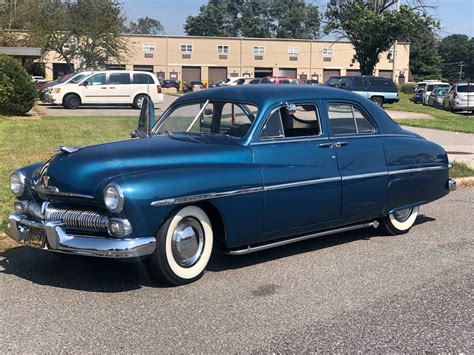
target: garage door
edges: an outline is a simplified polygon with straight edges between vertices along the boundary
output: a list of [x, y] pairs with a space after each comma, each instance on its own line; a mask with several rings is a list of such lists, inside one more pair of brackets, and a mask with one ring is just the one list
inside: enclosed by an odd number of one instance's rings
[[340, 74], [340, 70], [338, 69], [323, 69], [323, 82], [326, 82], [330, 77], [335, 76], [339, 76]]
[[349, 69], [347, 70], [346, 71], [346, 75], [349, 76], [361, 76], [361, 72], [357, 69]]
[[392, 70], [379, 70], [379, 74], [378, 75], [379, 77], [392, 78]]
[[280, 68], [279, 71], [279, 76], [294, 78], [298, 77], [297, 76], [297, 69], [293, 68]]
[[273, 70], [272, 68], [268, 68], [256, 67], [254, 70], [254, 77], [257, 78], [262, 78], [268, 76], [273, 76]]
[[187, 82], [194, 81], [201, 81], [201, 67], [182, 67], [182, 80]]
[[227, 67], [209, 67], [208, 78], [209, 83], [212, 83], [219, 80], [223, 80], [227, 79]]

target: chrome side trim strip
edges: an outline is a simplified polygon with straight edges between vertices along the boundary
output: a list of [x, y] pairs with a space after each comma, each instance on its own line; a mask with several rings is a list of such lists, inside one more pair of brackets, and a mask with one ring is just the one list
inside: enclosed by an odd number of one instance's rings
[[345, 227], [335, 229], [317, 233], [315, 233], [298, 237], [279, 241], [252, 247], [253, 246], [248, 245], [245, 249], [225, 251], [224, 253], [230, 255], [239, 255], [248, 254], [263, 250], [281, 246], [293, 243], [315, 238], [343, 232], [366, 228], [371, 227], [378, 228], [379, 222], [374, 220], [373, 222], [367, 223]]
[[431, 166], [433, 167], [414, 168], [405, 169], [389, 171], [388, 173], [389, 175], [402, 174], [409, 173], [420, 172], [436, 170], [441, 170], [448, 169], [448, 167], [446, 166]]
[[372, 177], [387, 176], [388, 174], [388, 172], [379, 172], [375, 173], [370, 173], [354, 175], [344, 176], [342, 178], [343, 181], [357, 179], [367, 178]]
[[156, 207], [168, 206], [169, 205], [186, 203], [218, 198], [252, 193], [261, 192], [265, 191], [263, 187], [256, 187], [254, 188], [249, 188], [230, 191], [222, 192], [214, 192], [195, 195], [181, 197], [161, 200], [151, 202], [151, 206]]
[[325, 183], [337, 181], [341, 181], [341, 177], [336, 177], [326, 178], [309, 180], [280, 184], [267, 186], [263, 189], [266, 191], [270, 191], [274, 190], [290, 188], [295, 187], [309, 185]]

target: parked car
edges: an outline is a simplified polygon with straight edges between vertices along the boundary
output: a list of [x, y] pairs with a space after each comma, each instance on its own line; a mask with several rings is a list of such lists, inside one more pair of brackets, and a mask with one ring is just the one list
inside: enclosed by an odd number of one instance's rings
[[244, 84], [247, 77], [229, 77], [231, 78], [227, 78], [222, 85], [223, 86], [229, 86], [242, 85]]
[[10, 187], [16, 197], [15, 210], [8, 218], [8, 234], [19, 243], [55, 252], [114, 258], [148, 257], [153, 272], [174, 285], [190, 283], [201, 277], [213, 251], [219, 250], [232, 255], [246, 254], [311, 238], [364, 228], [381, 226], [389, 234], [404, 234], [415, 224], [420, 206], [443, 197], [457, 185], [449, 177], [448, 155], [442, 147], [402, 128], [379, 107], [351, 92], [323, 87], [281, 85], [276, 91], [273, 85], [243, 85], [196, 92], [177, 98], [155, 124], [153, 105], [143, 104], [136, 135], [140, 138], [84, 147], [60, 147], [57, 154], [47, 161], [24, 167], [11, 174]]
[[414, 94], [412, 100], [415, 104], [421, 104], [422, 102], [423, 95], [424, 93], [424, 89], [418, 89]]
[[192, 81], [188, 82], [183, 82], [183, 91], [186, 92], [192, 92], [202, 90], [206, 89], [205, 88], [204, 84], [200, 81]]
[[226, 80], [219, 80], [212, 82], [209, 86], [209, 88], [213, 88], [223, 86], [223, 84], [224, 84]]
[[[369, 99], [381, 107], [385, 103], [393, 103], [399, 101], [398, 90], [393, 82], [390, 78], [369, 76], [338, 76], [329, 78], [325, 85], [342, 89], [352, 91], [364, 97]], [[333, 78], [337, 79], [336, 84]]]
[[53, 104], [62, 105], [68, 109], [73, 109], [77, 108], [81, 105], [89, 105], [93, 104], [106, 105], [131, 105], [136, 108], [141, 108], [144, 99], [148, 96], [156, 103], [163, 102], [163, 97], [160, 84], [157, 78], [153, 73], [138, 71], [128, 71], [119, 70], [115, 71], [99, 71], [83, 78], [76, 84], [70, 83], [65, 84], [52, 90], [48, 99]]
[[443, 103], [444, 99], [448, 93], [449, 88], [444, 86], [441, 86], [434, 88], [431, 94], [428, 99], [428, 105], [437, 108], [444, 108]]
[[446, 110], [450, 110], [451, 112], [466, 111], [472, 111], [474, 114], [474, 83], [457, 83], [452, 85], [446, 97], [444, 98], [443, 105]]
[[428, 105], [428, 100], [433, 90], [438, 87], [442, 87], [447, 88], [449, 89], [450, 85], [449, 83], [437, 82], [431, 82], [427, 84], [423, 95], [422, 101], [423, 105]]
[[303, 84], [308, 85], [319, 85], [319, 81], [316, 79], [306, 79], [308, 80], [304, 80]]
[[262, 78], [253, 78], [246, 83], [248, 84], [260, 84], [262, 80]]
[[299, 84], [298, 80], [294, 78], [286, 77], [269, 77], [271, 76], [262, 78], [260, 83], [263, 84], [291, 84], [296, 85], [294, 84]]
[[175, 80], [160, 80], [160, 84], [162, 88], [174, 88], [179, 89], [179, 81]]
[[71, 73], [60, 77], [48, 84], [44, 86], [39, 95], [40, 100], [44, 103], [51, 103], [52, 97], [52, 91], [61, 87], [67, 84], [78, 84], [81, 80], [95, 72], [91, 71], [83, 71], [81, 72]]
[[430, 83], [439, 82], [439, 80], [426, 80], [418, 82], [417, 83], [414, 89], [414, 92], [416, 92], [421, 89], [426, 90], [426, 86]]

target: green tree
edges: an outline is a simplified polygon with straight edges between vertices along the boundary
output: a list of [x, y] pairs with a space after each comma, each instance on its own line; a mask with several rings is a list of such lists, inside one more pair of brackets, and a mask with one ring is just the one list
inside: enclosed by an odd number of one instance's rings
[[32, 13], [38, 14], [30, 20], [28, 28], [32, 36], [41, 42], [45, 51], [55, 51], [65, 60], [72, 71], [72, 62], [78, 59], [84, 69], [101, 69], [112, 59], [119, 61], [126, 50], [125, 41], [121, 35], [125, 29], [125, 18], [120, 4], [113, 0], [39, 0], [31, 2]]
[[443, 61], [443, 77], [447, 78], [450, 82], [455, 82], [459, 81], [460, 68], [459, 63], [463, 61], [463, 74], [461, 80], [465, 80], [467, 79], [474, 80], [474, 38], [470, 38], [466, 35], [460, 34], [454, 34], [446, 37], [441, 40], [438, 46], [438, 49]]
[[11, 115], [24, 115], [32, 108], [36, 97], [37, 90], [30, 77], [15, 58], [4, 55], [0, 55], [0, 114]]
[[327, 24], [325, 29], [327, 33], [336, 32], [350, 40], [354, 47], [355, 51], [354, 59], [359, 62], [361, 74], [372, 75], [375, 67], [378, 62], [382, 53], [387, 51], [392, 47], [396, 40], [408, 40], [413, 37], [419, 27], [426, 27], [431, 28], [437, 26], [437, 22], [423, 12], [405, 5], [401, 6], [399, 12], [394, 9], [395, 0], [331, 0], [326, 11]]
[[149, 34], [156, 35], [164, 33], [164, 28], [160, 21], [156, 19], [150, 18], [148, 16], [144, 17], [138, 18], [137, 22], [131, 21], [129, 27], [129, 32], [135, 34]]
[[307, 3], [303, 0], [240, 0], [236, 1], [226, 0], [209, 0], [207, 4], [201, 6], [199, 14], [195, 16], [188, 16], [184, 26], [185, 32], [189, 35], [212, 36], [232, 36], [280, 38], [315, 38], [319, 37], [320, 18], [317, 6]]
[[410, 68], [415, 80], [432, 79], [439, 79], [442, 74], [442, 59], [438, 50], [438, 41], [434, 32], [430, 27], [419, 27], [417, 33], [411, 38], [410, 45]]

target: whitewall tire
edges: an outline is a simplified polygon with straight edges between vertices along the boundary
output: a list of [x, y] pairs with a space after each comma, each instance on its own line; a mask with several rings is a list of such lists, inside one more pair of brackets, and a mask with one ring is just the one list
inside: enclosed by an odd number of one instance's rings
[[382, 224], [387, 232], [393, 235], [397, 235], [407, 233], [411, 228], [414, 224], [417, 218], [419, 210], [418, 206], [414, 207], [401, 210], [397, 211], [390, 214], [382, 219]]
[[151, 261], [152, 271], [156, 273], [161, 279], [175, 285], [180, 285], [194, 282], [202, 276], [211, 256], [213, 245], [213, 232], [211, 222], [205, 211], [196, 206], [186, 206], [168, 219], [159, 230], [157, 236], [157, 246], [154, 253], [151, 256]]

